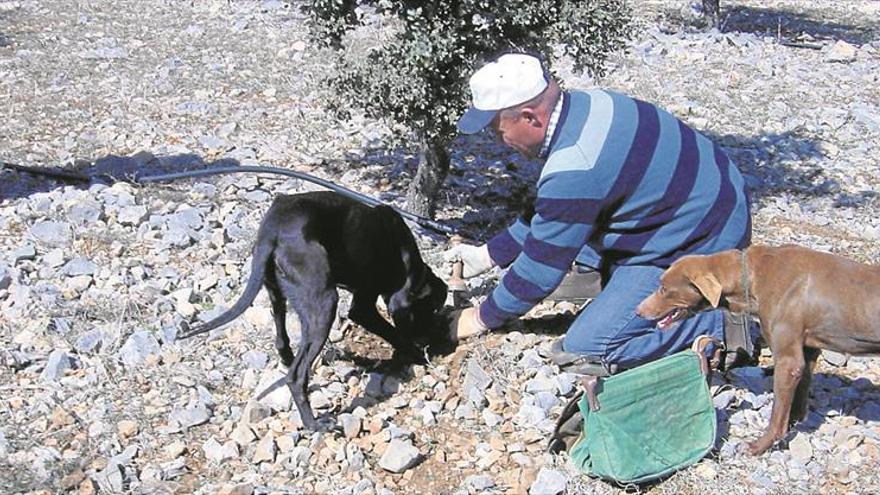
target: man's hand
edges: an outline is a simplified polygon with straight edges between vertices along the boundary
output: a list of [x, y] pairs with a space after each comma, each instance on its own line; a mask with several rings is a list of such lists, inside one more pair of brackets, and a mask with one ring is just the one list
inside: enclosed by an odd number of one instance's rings
[[454, 342], [456, 342], [488, 332], [488, 328], [483, 323], [479, 315], [478, 307], [471, 307], [451, 313], [451, 321], [449, 331], [449, 338]]
[[463, 278], [470, 278], [485, 272], [493, 267], [494, 263], [489, 255], [488, 249], [486, 245], [475, 246], [463, 244], [459, 244], [444, 252], [444, 257], [447, 262], [463, 261]]

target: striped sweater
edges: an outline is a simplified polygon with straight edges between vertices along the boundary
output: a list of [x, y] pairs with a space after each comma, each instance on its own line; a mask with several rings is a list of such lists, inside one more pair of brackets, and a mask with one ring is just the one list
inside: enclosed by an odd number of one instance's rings
[[556, 288], [574, 261], [597, 268], [601, 262], [619, 265], [650, 265], [666, 268], [676, 259], [686, 254], [705, 254], [749, 245], [751, 234], [749, 203], [743, 178], [719, 146], [658, 107], [611, 91], [565, 92], [560, 118], [550, 142], [549, 152], [537, 186], [535, 212], [530, 222], [520, 219], [488, 242], [489, 255], [498, 266], [511, 266], [495, 290], [480, 307], [480, 317], [490, 329], [523, 315]]

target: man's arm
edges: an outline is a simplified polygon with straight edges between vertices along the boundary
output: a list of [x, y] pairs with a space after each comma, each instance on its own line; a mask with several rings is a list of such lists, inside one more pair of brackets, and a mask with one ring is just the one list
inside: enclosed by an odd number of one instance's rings
[[479, 316], [487, 327], [496, 328], [511, 320], [521, 316], [552, 292], [559, 284], [592, 232], [601, 207], [602, 198], [591, 198], [589, 188], [591, 182], [588, 171], [567, 171], [552, 174], [544, 178], [539, 185], [534, 214], [520, 250], [510, 268], [492, 294], [481, 304]]
[[530, 202], [524, 207], [520, 217], [511, 225], [497, 234], [486, 243], [481, 245], [475, 245], [459, 244], [451, 248], [444, 253], [444, 257], [448, 262], [463, 261], [463, 278], [467, 279], [480, 274], [496, 266], [506, 267], [522, 252], [522, 246], [529, 232], [529, 224], [534, 213], [533, 201]]
[[522, 247], [529, 233], [530, 227], [528, 221], [520, 217], [508, 227], [491, 238], [487, 243], [488, 252], [490, 257], [496, 266], [506, 267], [516, 259], [522, 251]]

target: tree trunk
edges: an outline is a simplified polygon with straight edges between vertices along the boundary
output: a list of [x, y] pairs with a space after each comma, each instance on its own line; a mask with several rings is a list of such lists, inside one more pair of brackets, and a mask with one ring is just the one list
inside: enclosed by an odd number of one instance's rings
[[711, 27], [720, 28], [720, 0], [702, 0], [703, 13]]
[[449, 168], [448, 142], [442, 141], [432, 141], [422, 137], [420, 141], [420, 159], [416, 173], [408, 189], [406, 206], [408, 211], [418, 215], [433, 218], [437, 199], [440, 188], [447, 175]]

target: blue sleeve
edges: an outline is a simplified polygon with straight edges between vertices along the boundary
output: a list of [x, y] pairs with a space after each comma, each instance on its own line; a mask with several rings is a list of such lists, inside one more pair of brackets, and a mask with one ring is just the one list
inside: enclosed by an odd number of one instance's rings
[[502, 267], [506, 267], [515, 260], [522, 250], [522, 247], [529, 232], [529, 225], [523, 218], [519, 218], [506, 229], [496, 235], [486, 243], [491, 258], [496, 265]]
[[535, 212], [520, 252], [498, 286], [480, 307], [480, 317], [489, 328], [496, 328], [524, 314], [547, 296], [557, 287], [593, 231], [595, 222], [602, 207], [602, 199], [587, 186], [595, 181], [589, 180], [589, 171], [567, 171], [552, 174], [540, 180], [535, 207]]

